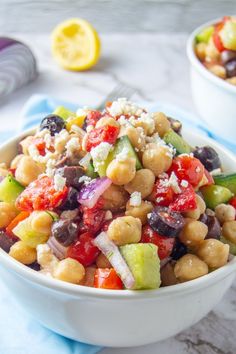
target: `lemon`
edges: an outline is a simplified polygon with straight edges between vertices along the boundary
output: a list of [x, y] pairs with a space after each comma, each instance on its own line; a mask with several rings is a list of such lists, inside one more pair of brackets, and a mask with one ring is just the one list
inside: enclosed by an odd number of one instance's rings
[[65, 21], [61, 23], [53, 30], [52, 35], [52, 52], [55, 59], [60, 66], [67, 70], [80, 71], [85, 70], [90, 68], [96, 64], [100, 56], [100, 40], [98, 34], [91, 24], [85, 20], [77, 18], [73, 18]]

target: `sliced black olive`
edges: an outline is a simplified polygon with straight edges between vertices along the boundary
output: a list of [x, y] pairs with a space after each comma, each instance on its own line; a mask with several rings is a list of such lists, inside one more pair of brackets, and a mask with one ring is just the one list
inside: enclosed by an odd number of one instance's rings
[[213, 215], [208, 215], [205, 213], [203, 214], [202, 214], [199, 220], [205, 224], [206, 224], [208, 228], [208, 232], [205, 238], [206, 239], [212, 238], [219, 239], [220, 239], [221, 233], [221, 228], [220, 223], [217, 218]]
[[223, 65], [224, 65], [229, 62], [233, 60], [234, 59], [236, 59], [236, 51], [228, 50], [223, 50], [225, 51], [221, 52], [221, 61]]
[[82, 167], [78, 166], [65, 166], [57, 169], [55, 173], [58, 174], [66, 179], [66, 185], [69, 187], [73, 187], [79, 190], [83, 183], [81, 182], [79, 182], [80, 176], [81, 178], [84, 174], [84, 171]]
[[41, 121], [40, 128], [40, 130], [48, 129], [49, 130], [51, 135], [53, 136], [57, 133], [58, 133], [63, 129], [66, 127], [65, 121], [60, 117], [56, 115], [52, 114], [47, 116]]
[[17, 238], [14, 239], [8, 236], [4, 231], [0, 231], [0, 246], [5, 252], [9, 253], [11, 247], [16, 241], [17, 243]]
[[75, 188], [71, 187], [70, 187], [66, 198], [59, 207], [59, 210], [71, 210], [75, 209], [79, 206], [78, 199], [78, 192]]
[[183, 256], [187, 253], [187, 247], [181, 242], [180, 242], [178, 238], [177, 238], [173, 249], [171, 255], [170, 255], [173, 260], [177, 260]]
[[226, 74], [228, 78], [235, 77], [236, 75], [236, 59], [234, 60], [233, 60], [225, 64]]
[[169, 117], [168, 118], [168, 119], [171, 125], [171, 127], [175, 132], [181, 136], [182, 124], [179, 120]]
[[170, 211], [167, 207], [163, 207], [159, 206], [154, 209], [151, 213], [151, 214], [148, 218], [148, 222], [151, 227], [162, 236], [171, 237], [177, 237], [184, 225], [184, 220], [183, 216], [179, 213], [178, 212]]
[[40, 269], [40, 265], [36, 262], [33, 263], [27, 266], [30, 268], [36, 271], [39, 271]]
[[210, 172], [221, 167], [221, 164], [220, 159], [217, 153], [212, 147], [208, 146], [203, 146], [205, 147], [196, 147], [196, 148], [193, 152], [194, 156], [199, 159], [208, 171]]
[[52, 236], [54, 236], [59, 243], [66, 247], [70, 245], [74, 242], [78, 235], [79, 228], [78, 224], [73, 221], [73, 220], [66, 219], [64, 220], [58, 220], [53, 223], [52, 228]]

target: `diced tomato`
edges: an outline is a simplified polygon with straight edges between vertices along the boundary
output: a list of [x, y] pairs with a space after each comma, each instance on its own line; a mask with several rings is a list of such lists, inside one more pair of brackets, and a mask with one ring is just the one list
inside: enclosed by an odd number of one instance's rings
[[9, 174], [10, 172], [13, 176], [14, 178], [15, 176], [16, 168], [9, 168]]
[[88, 266], [94, 263], [96, 259], [100, 252], [98, 248], [95, 246], [93, 242], [94, 238], [92, 233], [91, 232], [87, 232], [80, 235], [78, 241], [74, 244], [69, 247], [67, 251], [67, 257], [69, 257], [75, 259], [85, 266]]
[[226, 22], [226, 20], [216, 24], [214, 28], [213, 36], [212, 36], [214, 44], [218, 51], [221, 52], [225, 50], [226, 49], [223, 44], [221, 39], [219, 33], [223, 27], [225, 22]]
[[173, 211], [184, 212], [196, 209], [197, 208], [196, 195], [193, 187], [192, 187], [189, 183], [187, 187], [180, 187], [181, 189], [181, 193], [175, 195], [175, 197], [173, 201], [169, 206], [169, 208]]
[[204, 175], [205, 168], [204, 167], [200, 161], [200, 160], [194, 157], [187, 155], [180, 155], [173, 159], [173, 162], [169, 172], [174, 172], [177, 177], [180, 181], [185, 180], [191, 184], [194, 187], [198, 186]]
[[169, 257], [171, 253], [175, 243], [175, 238], [162, 236], [152, 229], [148, 224], [143, 227], [141, 241], [139, 242], [146, 243], [152, 243], [158, 246], [158, 255], [160, 259], [161, 260], [166, 258]]
[[94, 287], [97, 288], [108, 289], [115, 290], [119, 290], [123, 289], [123, 284], [121, 280], [114, 269], [112, 267], [111, 269], [107, 268], [98, 268], [97, 270], [96, 268], [94, 279]]
[[212, 175], [209, 173], [207, 169], [206, 168], [204, 173], [208, 182], [204, 185], [210, 185], [214, 184], [214, 180]]
[[229, 202], [230, 206], [231, 204], [236, 210], [236, 196], [235, 196], [231, 198]]
[[167, 186], [163, 183], [163, 179], [158, 179], [154, 186], [154, 188], [152, 194], [155, 200], [155, 204], [157, 205], [164, 206], [169, 206], [169, 204], [173, 201], [174, 197], [174, 191], [172, 187], [171, 186]]
[[102, 115], [100, 111], [92, 110], [88, 112], [86, 118], [86, 125], [89, 126], [87, 125], [92, 125], [94, 128], [96, 125], [96, 124], [101, 117]]
[[28, 185], [25, 189], [19, 196], [16, 201], [16, 207], [20, 210], [26, 211], [39, 210], [52, 210], [58, 207], [67, 196], [68, 192], [68, 187], [64, 186], [63, 190], [57, 191], [55, 188], [53, 179], [46, 176], [42, 176]]
[[89, 152], [93, 148], [103, 142], [106, 142], [110, 144], [114, 144], [118, 136], [119, 132], [119, 128], [114, 126], [110, 126], [109, 125], [102, 127], [93, 129], [90, 133], [89, 131], [87, 138], [85, 146], [87, 151]]
[[83, 224], [86, 230], [91, 232], [94, 233], [98, 232], [101, 228], [103, 224], [105, 219], [106, 211], [101, 209], [93, 208], [91, 209], [84, 207], [82, 212]]
[[39, 153], [41, 156], [45, 156], [46, 152], [46, 144], [44, 140], [42, 139], [44, 138], [35, 138], [33, 142], [39, 152]]
[[18, 225], [18, 223], [22, 221], [27, 218], [30, 214], [30, 212], [26, 211], [22, 211], [16, 216], [6, 228], [6, 234], [10, 237], [18, 239], [15, 234], [14, 234], [12, 230]]

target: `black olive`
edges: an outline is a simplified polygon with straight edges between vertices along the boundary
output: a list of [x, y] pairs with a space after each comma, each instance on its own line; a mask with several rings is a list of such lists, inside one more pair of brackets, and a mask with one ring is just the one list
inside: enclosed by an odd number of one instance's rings
[[226, 74], [228, 78], [235, 77], [236, 75], [236, 59], [234, 60], [233, 60], [225, 64]]
[[223, 50], [225, 51], [221, 52], [221, 61], [223, 65], [224, 65], [229, 62], [233, 60], [234, 59], [236, 59], [236, 51], [230, 50]]
[[170, 117], [168, 117], [168, 119], [171, 125], [171, 127], [175, 132], [181, 136], [182, 124], [180, 121]]
[[79, 206], [78, 199], [78, 192], [75, 188], [71, 187], [70, 186], [66, 199], [60, 204], [59, 209], [60, 210], [71, 210], [75, 209]]
[[30, 268], [36, 271], [39, 271], [40, 270], [40, 266], [35, 260], [35, 262], [27, 266]]
[[172, 255], [170, 255], [173, 260], [177, 260], [183, 256], [187, 253], [187, 247], [181, 242], [180, 242], [178, 238], [177, 238], [171, 254]]
[[200, 221], [205, 224], [207, 223], [208, 215], [205, 213], [204, 213], [200, 215], [199, 221]]
[[78, 235], [79, 227], [73, 220], [65, 219], [63, 220], [58, 220], [53, 223], [52, 228], [52, 236], [54, 236], [56, 240], [64, 246], [66, 246], [66, 247], [70, 245], [74, 242]]
[[66, 127], [65, 121], [60, 117], [56, 115], [52, 114], [47, 116], [41, 121], [40, 128], [40, 130], [47, 129], [49, 130], [51, 135], [53, 136], [57, 133], [58, 133], [63, 129]]
[[196, 148], [193, 152], [194, 156], [199, 159], [206, 169], [210, 172], [221, 167], [221, 162], [219, 157], [217, 153], [212, 147], [208, 146], [203, 146], [205, 147], [196, 147]]
[[16, 241], [17, 243], [17, 238], [14, 239], [8, 236], [4, 231], [0, 231], [0, 246], [5, 252], [9, 253], [11, 247]]
[[148, 218], [148, 222], [151, 227], [162, 236], [171, 237], [177, 237], [184, 225], [184, 219], [182, 215], [178, 212], [170, 211], [167, 207], [163, 207], [159, 206], [155, 207], [151, 214]]
[[84, 171], [82, 167], [78, 166], [65, 166], [58, 169], [57, 169], [55, 173], [58, 174], [66, 179], [66, 185], [69, 187], [73, 187], [79, 190], [83, 183], [81, 182], [79, 182], [80, 176], [81, 178], [84, 174]]

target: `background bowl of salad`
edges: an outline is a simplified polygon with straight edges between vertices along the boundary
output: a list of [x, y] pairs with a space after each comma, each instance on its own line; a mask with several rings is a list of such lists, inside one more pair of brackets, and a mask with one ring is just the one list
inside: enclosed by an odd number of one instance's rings
[[[134, 291], [130, 290], [112, 290], [92, 288], [68, 283], [53, 279], [23, 265], [11, 257], [0, 248], [0, 275], [19, 304], [44, 326], [66, 337], [87, 343], [113, 347], [142, 345], [162, 340], [177, 334], [200, 320], [218, 303], [232, 283], [235, 277], [236, 265], [236, 258], [232, 256], [226, 265], [197, 279], [190, 281], [158, 289]], [[211, 145], [217, 151], [222, 162], [225, 171], [236, 171], [236, 159], [232, 154], [210, 139], [192, 132], [184, 131], [183, 136], [195, 146]], [[0, 154], [8, 164], [16, 154], [18, 142], [26, 135], [34, 134], [34, 129], [4, 144], [0, 149]]]
[[215, 134], [225, 138], [233, 143], [235, 142], [235, 122], [236, 100], [236, 17], [232, 16], [226, 16], [222, 18], [213, 20], [202, 25], [192, 32], [187, 42], [187, 53], [191, 66], [190, 70], [192, 93], [195, 104], [198, 111]]

